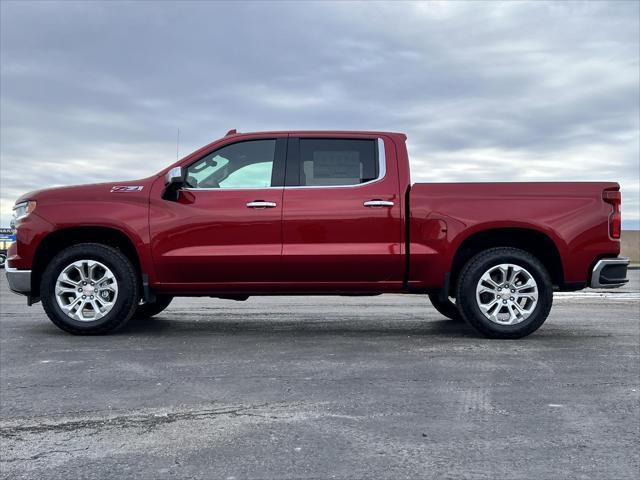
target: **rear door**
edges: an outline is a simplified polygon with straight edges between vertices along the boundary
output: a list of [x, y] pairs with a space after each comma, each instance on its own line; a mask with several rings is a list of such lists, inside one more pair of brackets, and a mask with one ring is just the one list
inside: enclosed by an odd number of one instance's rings
[[295, 282], [303, 288], [322, 290], [355, 290], [380, 287], [379, 282], [402, 282], [403, 268], [403, 256], [400, 248], [403, 228], [395, 154], [392, 142], [388, 139], [369, 136], [334, 136], [311, 135], [289, 138], [287, 158], [286, 183], [283, 198], [283, 241], [282, 274], [286, 282]]

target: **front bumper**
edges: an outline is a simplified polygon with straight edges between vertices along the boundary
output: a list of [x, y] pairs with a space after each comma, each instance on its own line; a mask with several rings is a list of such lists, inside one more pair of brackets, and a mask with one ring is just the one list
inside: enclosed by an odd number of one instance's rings
[[6, 275], [9, 285], [10, 290], [16, 293], [29, 296], [31, 292], [31, 270], [19, 270], [15, 268], [6, 267]]
[[593, 288], [615, 288], [620, 287], [628, 283], [627, 270], [629, 263], [629, 259], [625, 257], [621, 257], [617, 258], [608, 258], [599, 260], [594, 267], [592, 272], [590, 286]]

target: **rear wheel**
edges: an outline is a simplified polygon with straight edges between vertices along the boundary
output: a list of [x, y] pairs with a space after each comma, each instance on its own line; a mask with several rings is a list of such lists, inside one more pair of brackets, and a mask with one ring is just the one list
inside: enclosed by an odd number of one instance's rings
[[0, 268], [5, 268], [5, 265], [7, 256], [5, 252], [0, 252]]
[[438, 294], [429, 294], [429, 298], [432, 304], [437, 311], [444, 316], [452, 320], [459, 321], [463, 320], [458, 310], [457, 305], [447, 298], [448, 299], [443, 302]]
[[173, 299], [173, 296], [167, 295], [156, 295], [156, 300], [153, 302], [146, 302], [138, 305], [134, 314], [134, 318], [148, 318], [156, 315], [160, 313], [167, 308]]
[[553, 299], [553, 287], [548, 272], [537, 258], [525, 251], [514, 248], [501, 247], [487, 250], [473, 257], [465, 266], [460, 275], [457, 287], [457, 302], [460, 312], [466, 321], [482, 334], [491, 338], [520, 338], [531, 334], [541, 326], [549, 315]]
[[85, 243], [66, 248], [55, 256], [49, 263], [42, 276], [40, 287], [41, 298], [45, 311], [53, 323], [60, 328], [72, 334], [102, 334], [110, 332], [124, 325], [132, 316], [136, 308], [139, 295], [139, 284], [135, 269], [129, 260], [118, 250], [101, 244]]

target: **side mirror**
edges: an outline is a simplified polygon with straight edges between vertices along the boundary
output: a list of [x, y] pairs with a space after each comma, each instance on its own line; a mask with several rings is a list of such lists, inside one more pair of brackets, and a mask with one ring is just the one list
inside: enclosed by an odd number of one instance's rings
[[179, 190], [184, 186], [185, 180], [184, 181], [185, 172], [182, 167], [174, 167], [165, 174], [165, 189], [163, 193], [162, 198], [166, 200], [176, 201], [178, 200]]
[[165, 186], [169, 187], [174, 184], [179, 183], [181, 187], [184, 182], [184, 175], [183, 168], [178, 166], [171, 169], [165, 175]]

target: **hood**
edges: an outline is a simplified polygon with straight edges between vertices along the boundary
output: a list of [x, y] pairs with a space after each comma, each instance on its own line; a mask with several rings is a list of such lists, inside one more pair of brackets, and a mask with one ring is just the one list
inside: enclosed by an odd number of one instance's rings
[[142, 196], [147, 196], [153, 182], [157, 177], [155, 176], [139, 180], [120, 181], [60, 187], [55, 187], [32, 191], [21, 196], [16, 200], [16, 204], [30, 200], [34, 200], [38, 202], [82, 200], [87, 201], [103, 199], [106, 196], [115, 195]]

